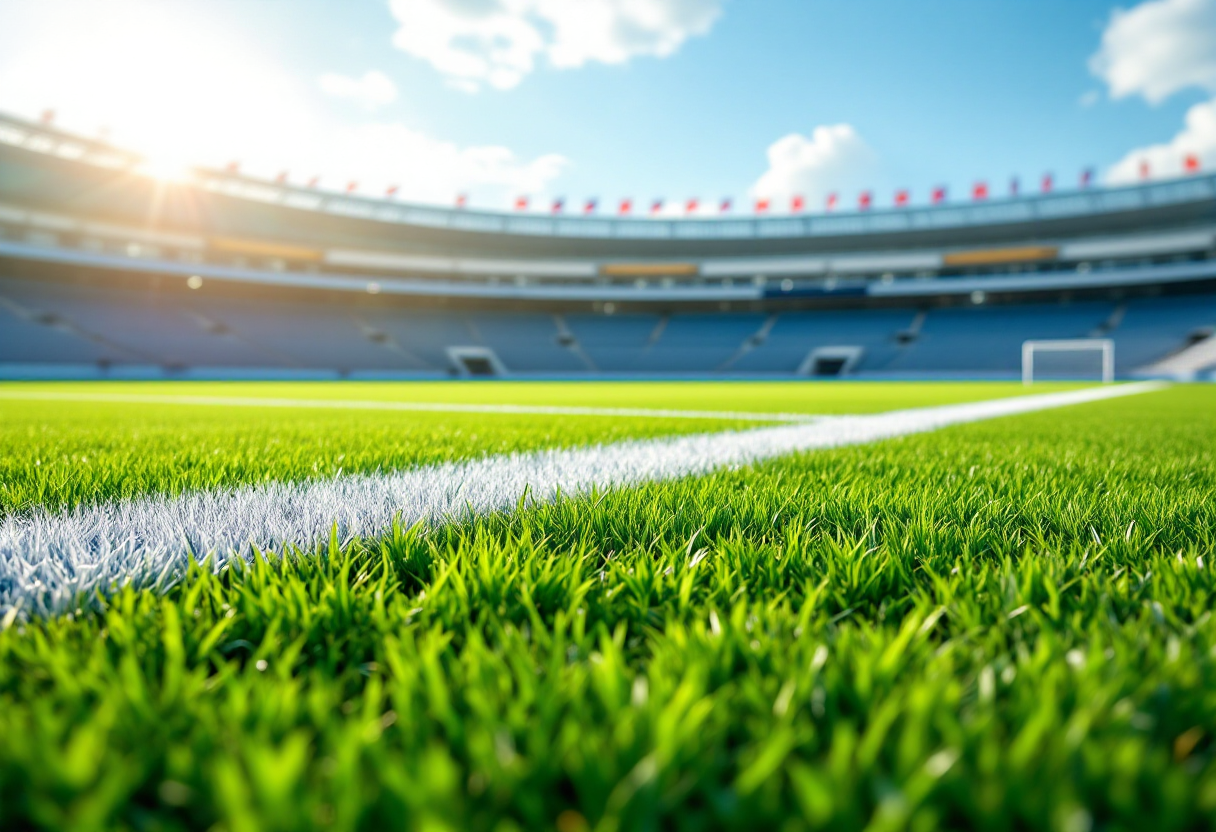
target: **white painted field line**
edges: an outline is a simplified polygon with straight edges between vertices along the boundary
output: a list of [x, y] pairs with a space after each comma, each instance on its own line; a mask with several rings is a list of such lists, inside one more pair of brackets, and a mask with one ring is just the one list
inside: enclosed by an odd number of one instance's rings
[[706, 473], [719, 468], [744, 465], [798, 451], [870, 442], [985, 419], [1143, 393], [1165, 386], [1151, 382], [840, 418], [809, 423], [493, 457], [384, 474], [356, 475], [303, 483], [275, 483], [169, 497], [146, 497], [54, 514], [41, 511], [0, 521], [0, 622], [20, 615], [62, 612], [78, 594], [124, 582], [172, 581], [182, 574], [187, 552], [214, 553], [217, 567], [229, 558], [247, 556], [252, 545], [271, 550], [288, 543], [306, 548], [327, 541], [336, 523], [339, 541], [384, 533], [397, 515], [405, 525], [510, 509], [528, 492], [538, 501], [585, 493], [594, 488], [619, 487]]
[[685, 419], [760, 421], [767, 422], [805, 422], [823, 418], [814, 414], [633, 408], [606, 408], [567, 406], [356, 400], [276, 398], [157, 394], [87, 393], [81, 392], [0, 390], [0, 400], [57, 401], [185, 405], [194, 406], [257, 407], [301, 409], [308, 408], [353, 410], [536, 415], [627, 417]]

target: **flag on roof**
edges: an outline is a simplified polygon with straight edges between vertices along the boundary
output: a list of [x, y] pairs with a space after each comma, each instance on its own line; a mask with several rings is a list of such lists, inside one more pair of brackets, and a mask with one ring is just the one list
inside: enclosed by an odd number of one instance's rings
[[595, 198], [589, 198], [584, 205], [584, 214], [592, 214], [596, 212], [598, 205], [598, 200]]
[[699, 202], [698, 198], [691, 198], [686, 201], [685, 209], [686, 214], [692, 214], [696, 212]]
[[931, 199], [932, 204], [936, 205], [944, 203], [947, 198], [947, 188], [944, 186], [937, 186], [932, 190]]
[[1139, 174], [1140, 178], [1146, 180], [1150, 178], [1150, 163], [1146, 160], [1141, 160], [1139, 163]]
[[286, 183], [288, 176], [288, 171], [284, 170], [279, 173], [275, 178], [275, 182], [281, 185]]
[[974, 183], [972, 190], [972, 199], [975, 201], [983, 201], [988, 199], [989, 191], [987, 183], [982, 181]]
[[41, 112], [40, 120], [43, 125], [50, 126], [55, 121], [56, 111], [53, 109], [46, 109]]
[[556, 214], [560, 214], [564, 209], [564, 198], [558, 197], [553, 200], [551, 208], [551, 213]]
[[866, 211], [870, 209], [872, 205], [872, 193], [868, 190], [860, 192], [858, 203], [859, 210]]
[[657, 215], [662, 209], [665, 201], [661, 198], [653, 200], [650, 209], [650, 215]]
[[1184, 159], [1184, 170], [1188, 173], [1197, 173], [1200, 169], [1200, 162], [1198, 156], [1195, 154], [1187, 154]]
[[528, 208], [529, 200], [528, 196], [518, 196], [515, 200], [514, 207], [516, 211], [523, 211]]
[[1050, 193], [1053, 189], [1054, 182], [1052, 173], [1047, 173], [1043, 175], [1041, 182], [1041, 191], [1044, 193]]
[[1083, 188], [1087, 188], [1091, 185], [1093, 178], [1093, 168], [1085, 168], [1082, 172], [1080, 180], [1080, 186]]
[[240, 167], [240, 163], [234, 160], [229, 162], [225, 167], [225, 171], [230, 174], [238, 174]]
[[318, 176], [313, 176], [308, 180], [307, 185], [308, 188], [315, 188], [319, 185], [320, 177]]
[[620, 201], [618, 213], [621, 215], [629, 215], [632, 210], [632, 198], [625, 198]]
[[1020, 191], [1020, 182], [1018, 176], [1013, 176], [1010, 181], [1010, 195], [1014, 197], [1018, 196]]
[[468, 195], [464, 193], [459, 193], [456, 198], [456, 209], [462, 209], [466, 208], [468, 200]]
[[731, 212], [733, 204], [732, 199], [733, 198], [728, 197], [721, 199], [720, 208], [720, 213], [724, 214]]
[[348, 182], [346, 189], [347, 194], [352, 193], [356, 190], [358, 185], [357, 181], [353, 181]]
[[906, 207], [909, 202], [909, 192], [905, 189], [900, 189], [895, 192], [894, 201], [894, 205], [897, 207]]
[[833, 192], [827, 195], [826, 200], [826, 211], [831, 212], [837, 207], [838, 197], [837, 193]]
[[803, 211], [805, 206], [805, 202], [804, 198], [801, 194], [797, 194], [791, 197], [791, 213], [799, 213]]
[[399, 188], [397, 185], [389, 185], [386, 190], [386, 196], [390, 198], [395, 197], [398, 192]]

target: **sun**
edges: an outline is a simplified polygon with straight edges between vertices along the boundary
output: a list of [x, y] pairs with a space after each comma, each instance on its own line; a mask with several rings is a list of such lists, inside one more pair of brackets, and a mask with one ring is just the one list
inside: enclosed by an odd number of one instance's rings
[[31, 113], [53, 105], [64, 121], [90, 132], [104, 125], [114, 141], [144, 156], [143, 173], [167, 182], [189, 180], [195, 166], [216, 166], [238, 158], [245, 168], [281, 169], [291, 163], [283, 157], [298, 149], [298, 137], [311, 135], [312, 105], [307, 85], [284, 70], [280, 61], [260, 44], [249, 40], [221, 4], [158, 3], [151, 0], [117, 0], [96, 6], [84, 5], [67, 26], [45, 28], [31, 34], [31, 42], [9, 61], [12, 69], [0, 81], [20, 76], [23, 108]]

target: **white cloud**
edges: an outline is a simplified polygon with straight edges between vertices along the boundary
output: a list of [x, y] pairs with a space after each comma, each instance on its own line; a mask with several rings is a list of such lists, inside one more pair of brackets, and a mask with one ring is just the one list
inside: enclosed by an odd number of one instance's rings
[[769, 146], [767, 153], [769, 167], [751, 188], [752, 197], [784, 201], [795, 195], [806, 196], [809, 208], [820, 205], [828, 193], [866, 186], [865, 178], [873, 174], [877, 165], [877, 156], [850, 124], [815, 127], [809, 138], [797, 133], [786, 135]]
[[[321, 174], [322, 186], [341, 187], [356, 179], [362, 193], [378, 194], [389, 184], [399, 184], [401, 198], [450, 204], [456, 193], [467, 190], [476, 204], [507, 206], [514, 193], [543, 191], [565, 170], [567, 159], [554, 153], [526, 159], [499, 145], [462, 146], [425, 134], [405, 124], [334, 118], [315, 87], [298, 77], [217, 14], [213, 5], [164, 4], [153, 0], [61, 0], [40, 2], [18, 6], [19, 26], [0, 28], [0, 110], [36, 118], [44, 108], [55, 108], [60, 126], [92, 136], [104, 125], [115, 142], [150, 156], [159, 170], [190, 164], [219, 166], [238, 159], [244, 172], [269, 177], [288, 169], [294, 182]], [[353, 83], [384, 98], [384, 86], [366, 75]]]
[[1100, 50], [1090, 58], [1089, 67], [1095, 75], [1105, 81], [1113, 99], [1139, 95], [1152, 103], [1158, 103], [1177, 91], [1193, 86], [1216, 92], [1216, 0], [1149, 0], [1129, 10], [1116, 9], [1103, 33]]
[[[1106, 82], [1112, 99], [1138, 95], [1154, 105], [1183, 89], [1197, 88], [1216, 93], [1216, 0], [1148, 0], [1128, 10], [1116, 10], [1103, 33], [1101, 48], [1090, 60], [1091, 71]], [[1216, 162], [1216, 99], [1192, 106], [1186, 114], [1184, 127], [1169, 141], [1133, 149], [1106, 171], [1103, 179], [1110, 185], [1127, 184], [1141, 180], [1144, 165], [1152, 178], [1177, 176], [1185, 173], [1184, 163], [1187, 156], [1197, 156], [1203, 168], [1210, 169]]]
[[449, 204], [458, 192], [470, 192], [475, 204], [507, 207], [517, 194], [537, 194], [546, 190], [568, 166], [568, 160], [559, 154], [545, 154], [532, 159], [522, 159], [507, 147], [492, 145], [462, 146], [432, 137], [402, 124], [388, 123], [368, 123], [329, 132], [310, 146], [299, 149], [292, 168], [302, 173], [325, 169], [339, 178], [328, 180], [331, 185], [339, 185], [352, 180], [360, 182], [363, 193], [382, 193], [388, 184], [400, 185], [402, 194], [411, 199]]
[[1184, 173], [1184, 160], [1188, 154], [1197, 156], [1205, 170], [1216, 166], [1216, 100], [1195, 104], [1187, 112], [1183, 129], [1168, 142], [1144, 147], [1132, 150], [1106, 172], [1105, 179], [1109, 184], [1127, 184], [1141, 180], [1140, 165], [1147, 162], [1152, 178], [1177, 176]]
[[590, 62], [621, 64], [637, 56], [665, 57], [675, 52], [687, 38], [707, 33], [721, 12], [721, 0], [502, 0], [391, 0], [391, 10], [400, 24], [392, 42], [399, 48], [429, 63], [459, 89], [474, 91], [485, 84], [500, 89], [511, 89], [533, 70], [540, 55], [556, 68], [576, 68]]
[[397, 89], [393, 81], [381, 72], [373, 70], [365, 73], [362, 77], [357, 79], [335, 73], [325, 73], [319, 79], [319, 88], [328, 95], [352, 100], [368, 109], [373, 109], [390, 103], [397, 98]]

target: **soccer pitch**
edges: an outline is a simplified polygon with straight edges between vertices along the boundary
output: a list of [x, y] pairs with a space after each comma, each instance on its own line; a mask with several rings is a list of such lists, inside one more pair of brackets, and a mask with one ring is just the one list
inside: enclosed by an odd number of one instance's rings
[[[194, 383], [0, 384], [0, 591], [31, 605], [52, 579], [85, 587], [78, 561], [34, 581], [13, 545], [36, 549], [48, 538], [17, 535], [25, 523], [102, 516], [107, 535], [144, 509], [175, 528], [232, 518], [169, 512], [200, 495], [290, 500], [289, 516], [336, 483], [367, 488], [395, 475], [409, 488], [449, 489], [452, 476], [491, 478], [517, 472], [579, 487], [517, 491], [478, 503], [477, 481], [447, 497], [448, 513], [381, 517], [384, 531], [362, 536], [353, 517], [325, 535], [223, 561], [215, 556], [176, 571], [132, 571], [128, 586], [103, 585], [51, 612], [10, 604], [0, 626], [0, 826], [90, 829], [722, 829], [1192, 829], [1216, 822], [1216, 579], [1216, 388], [1184, 385], [1083, 402], [1095, 387], [974, 383]], [[96, 553], [134, 544], [93, 534], [79, 545]], [[1014, 400], [1058, 394], [1052, 408], [1019, 413]], [[698, 455], [718, 454], [723, 464], [697, 470]], [[589, 459], [608, 473], [574, 477]]]

